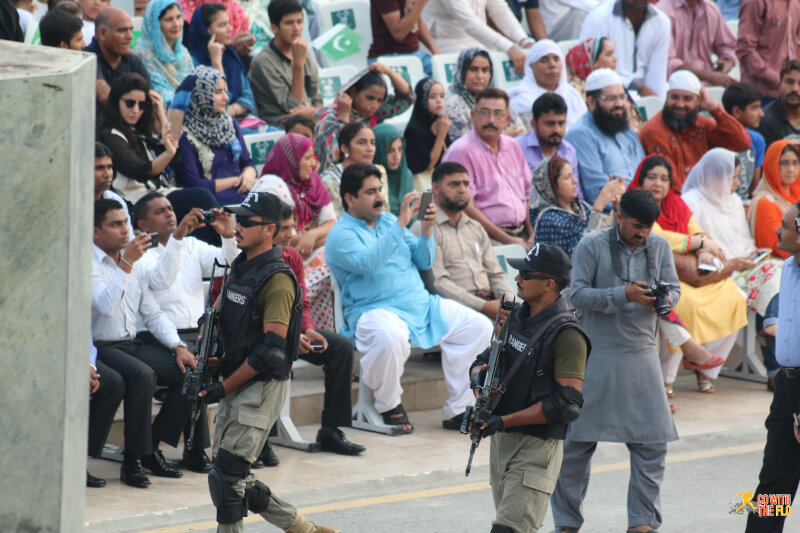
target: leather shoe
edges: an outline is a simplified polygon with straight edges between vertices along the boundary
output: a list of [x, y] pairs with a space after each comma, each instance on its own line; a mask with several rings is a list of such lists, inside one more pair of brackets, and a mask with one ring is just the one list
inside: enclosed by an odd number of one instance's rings
[[274, 467], [279, 465], [280, 461], [278, 457], [268, 442], [266, 442], [256, 461], [251, 466], [251, 468], [256, 469], [267, 467]]
[[100, 488], [106, 486], [106, 480], [104, 479], [93, 476], [87, 471], [87, 477], [86, 486], [90, 488]]
[[316, 439], [321, 445], [322, 450], [345, 455], [358, 455], [367, 449], [363, 446], [359, 445], [349, 441], [341, 430], [334, 428], [321, 428], [318, 432]]
[[212, 464], [209, 459], [204, 450], [190, 450], [184, 449], [181, 463], [183, 467], [194, 472], [201, 473], [208, 473], [212, 468]]
[[156, 448], [154, 451], [153, 455], [143, 457], [140, 463], [154, 475], [161, 477], [175, 478], [179, 478], [183, 475], [181, 471], [169, 465], [160, 450]]
[[464, 412], [456, 415], [450, 419], [443, 420], [442, 423], [443, 428], [449, 430], [456, 430], [456, 431], [460, 430], [464, 416]]
[[126, 460], [121, 467], [120, 476], [121, 481], [131, 486], [139, 488], [145, 488], [151, 484], [151, 483], [144, 471], [141, 461], [139, 458], [129, 461]]

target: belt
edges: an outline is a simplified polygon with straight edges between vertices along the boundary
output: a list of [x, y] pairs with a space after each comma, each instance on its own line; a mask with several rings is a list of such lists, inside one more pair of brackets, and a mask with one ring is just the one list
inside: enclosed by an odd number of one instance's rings
[[800, 378], [800, 367], [782, 367], [781, 370], [788, 379], [796, 379]]

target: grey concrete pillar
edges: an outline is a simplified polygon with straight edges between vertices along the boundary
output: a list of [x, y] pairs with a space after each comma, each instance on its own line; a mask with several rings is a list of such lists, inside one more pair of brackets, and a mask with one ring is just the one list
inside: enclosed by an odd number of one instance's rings
[[96, 60], [94, 55], [0, 41], [0, 532], [74, 532], [83, 530], [87, 444], [91, 281], [91, 246], [93, 207], [94, 106]]

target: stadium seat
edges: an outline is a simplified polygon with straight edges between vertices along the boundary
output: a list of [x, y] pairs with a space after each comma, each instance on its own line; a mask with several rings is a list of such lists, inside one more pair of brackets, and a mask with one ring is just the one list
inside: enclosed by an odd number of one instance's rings
[[507, 53], [493, 52], [489, 54], [491, 55], [493, 66], [493, 82], [495, 87], [505, 90], [518, 84], [523, 78], [516, 73], [513, 63]]
[[341, 66], [322, 68], [319, 69], [320, 90], [323, 98], [323, 104], [328, 107], [335, 100], [341, 86], [353, 77], [358, 73], [358, 69], [351, 65], [341, 65]]
[[732, 32], [734, 36], [738, 38], [738, 34], [739, 20], [728, 20], [726, 22], [728, 26]]
[[447, 89], [453, 80], [459, 54], [455, 53], [449, 53], [447, 54], [437, 54], [431, 56], [433, 79], [442, 84]]
[[281, 131], [279, 132], [259, 133], [255, 134], [245, 135], [244, 140], [253, 161], [253, 164], [256, 169], [257, 175], [260, 175], [268, 154], [277, 140], [285, 134]]
[[319, 35], [323, 34], [337, 24], [344, 23], [361, 36], [364, 40], [360, 43], [358, 52], [338, 61], [333, 61], [324, 54], [321, 54], [322, 66], [327, 67], [346, 65], [352, 65], [359, 70], [365, 67], [367, 63], [367, 55], [372, 39], [370, 15], [370, 3], [366, 0], [348, 0], [334, 3], [320, 3], [314, 4], [315, 15], [319, 30]]
[[725, 90], [725, 87], [715, 86], [705, 88], [716, 103], [721, 105], [722, 101], [722, 96]]
[[639, 108], [643, 108], [645, 112], [645, 119], [648, 120], [650, 119], [662, 109], [664, 102], [657, 96], [645, 96], [639, 98], [637, 105]]
[[507, 263], [506, 259], [523, 258], [528, 254], [524, 247], [518, 244], [506, 244], [504, 245], [498, 245], [493, 247], [493, 250], [502, 268], [506, 272], [512, 287], [516, 287], [516, 282], [515, 278], [518, 272], [517, 270], [512, 267]]
[[566, 57], [567, 53], [575, 46], [579, 43], [578, 39], [559, 41], [556, 43], [559, 47], [564, 57]]

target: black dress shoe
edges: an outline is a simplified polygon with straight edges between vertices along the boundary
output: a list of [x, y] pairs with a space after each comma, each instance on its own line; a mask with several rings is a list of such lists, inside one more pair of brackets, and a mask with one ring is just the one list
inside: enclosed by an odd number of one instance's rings
[[159, 449], [155, 449], [153, 455], [142, 457], [141, 464], [146, 468], [154, 475], [161, 477], [175, 478], [179, 478], [183, 475], [181, 471], [169, 465]]
[[450, 430], [454, 430], [458, 431], [461, 427], [464, 415], [464, 413], [461, 413], [454, 416], [453, 418], [442, 421], [442, 425], [444, 429]]
[[321, 428], [318, 432], [316, 440], [321, 444], [322, 450], [345, 455], [358, 455], [367, 449], [363, 446], [359, 445], [349, 441], [341, 430], [333, 428]]
[[279, 465], [280, 461], [278, 457], [268, 442], [267, 442], [255, 462], [251, 466], [251, 468], [257, 469], [265, 467], [274, 467]]
[[194, 472], [201, 473], [208, 473], [212, 468], [212, 464], [204, 450], [188, 450], [184, 449], [181, 463], [183, 467]]
[[151, 483], [144, 471], [140, 459], [136, 459], [134, 460], [126, 460], [121, 467], [120, 476], [121, 481], [131, 486], [139, 488], [145, 488], [151, 484]]
[[106, 480], [104, 479], [93, 476], [87, 471], [87, 477], [86, 486], [92, 488], [100, 488], [106, 486]]

